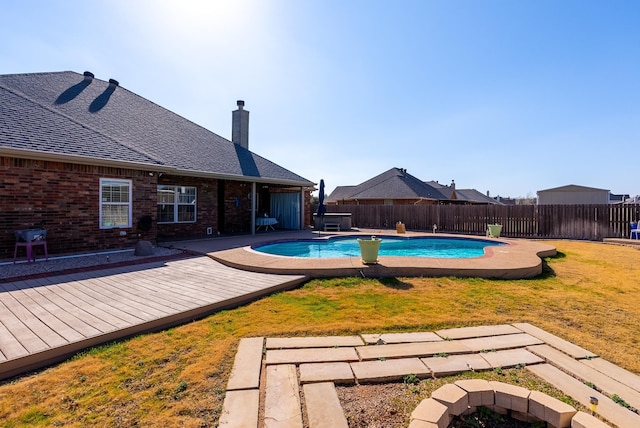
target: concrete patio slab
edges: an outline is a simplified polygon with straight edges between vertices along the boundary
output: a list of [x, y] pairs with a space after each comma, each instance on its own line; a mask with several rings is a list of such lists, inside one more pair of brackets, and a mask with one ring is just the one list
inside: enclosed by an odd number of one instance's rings
[[497, 336], [489, 336], [480, 338], [468, 339], [464, 339], [456, 341], [465, 346], [469, 349], [474, 352], [489, 351], [506, 349], [517, 348], [530, 345], [534, 345], [544, 343], [543, 341], [525, 333], [519, 333], [517, 334], [513, 334]]
[[219, 428], [257, 428], [259, 417], [259, 389], [249, 390], [227, 391], [223, 404], [223, 409], [219, 421]]
[[520, 365], [526, 365], [543, 363], [545, 361], [538, 356], [524, 349], [520, 348], [518, 349], [503, 350], [494, 352], [488, 352], [480, 354], [491, 366], [493, 368], [505, 368], [514, 367]]
[[582, 412], [578, 412], [573, 418], [571, 424], [571, 428], [611, 428], [607, 424], [601, 421], [595, 417], [586, 413]]
[[496, 336], [500, 335], [521, 333], [520, 330], [510, 325], [497, 325], [493, 326], [480, 326], [445, 329], [434, 332], [444, 339], [456, 340], [454, 339], [465, 339], [489, 336]]
[[547, 345], [538, 345], [527, 348], [533, 353], [543, 358], [548, 362], [566, 372], [572, 373], [574, 377], [578, 378], [585, 382], [589, 382], [595, 385], [601, 391], [611, 396], [615, 394], [621, 397], [628, 403], [636, 409], [640, 409], [640, 392], [637, 391], [601, 372], [583, 364], [581, 360], [577, 360]]
[[515, 323], [513, 326], [524, 332], [536, 337], [549, 345], [577, 359], [598, 357], [597, 355], [559, 337], [549, 333], [539, 328], [528, 323]]
[[349, 363], [345, 362], [336, 362], [334, 363], [307, 363], [299, 365], [300, 379], [301, 383], [326, 382], [332, 382], [336, 384], [351, 384], [355, 383], [355, 378]]
[[348, 428], [347, 421], [333, 383], [324, 383], [304, 384], [303, 389], [309, 425], [309, 428]]
[[637, 391], [640, 391], [640, 377], [633, 373], [602, 358], [595, 358], [591, 359], [583, 359], [579, 361], [584, 364], [618, 381]]
[[240, 340], [227, 386], [227, 390], [234, 390], [259, 388], [260, 373], [262, 364], [263, 348], [264, 338], [259, 337], [257, 338], [245, 338]]
[[404, 376], [410, 375], [414, 375], [419, 378], [424, 378], [429, 377], [431, 373], [427, 367], [417, 358], [406, 358], [402, 359], [398, 359], [379, 361], [364, 361], [351, 363], [351, 368], [358, 382], [361, 383], [387, 382], [391, 381], [402, 380]]
[[355, 349], [363, 360], [368, 360], [384, 358], [397, 358], [409, 356], [412, 357], [425, 357], [440, 354], [461, 354], [471, 352], [470, 348], [458, 341], [442, 341], [438, 342], [428, 342], [384, 345], [373, 345], [357, 347]]
[[313, 363], [328, 362], [351, 361], [359, 361], [355, 348], [304, 348], [301, 349], [267, 350], [265, 363], [268, 365], [275, 364], [290, 364]]
[[362, 337], [367, 345], [376, 344], [395, 344], [400, 343], [423, 342], [427, 342], [442, 341], [442, 338], [433, 332], [414, 332], [410, 333], [394, 333], [372, 334], [363, 334]]
[[280, 338], [276, 337], [267, 339], [266, 344], [266, 349], [309, 348], [319, 348], [342, 347], [348, 347], [361, 346], [365, 343], [362, 338], [358, 336], [323, 336], [321, 337], [296, 337]]
[[264, 408], [265, 413], [264, 422], [266, 428], [302, 428], [303, 426], [299, 388], [295, 365], [293, 364], [268, 366], [266, 370], [265, 401]]
[[443, 357], [437, 357], [421, 358], [422, 362], [431, 370], [434, 377], [442, 377], [459, 373], [471, 370], [478, 371], [489, 370], [493, 368], [480, 354], [463, 354], [461, 355], [454, 355]]

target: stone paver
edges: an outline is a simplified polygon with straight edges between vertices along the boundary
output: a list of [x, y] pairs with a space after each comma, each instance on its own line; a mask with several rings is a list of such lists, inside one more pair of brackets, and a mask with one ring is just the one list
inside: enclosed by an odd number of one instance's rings
[[359, 358], [354, 348], [305, 348], [301, 349], [267, 350], [265, 363], [268, 365], [275, 364], [295, 364], [321, 362], [357, 361]]
[[428, 422], [423, 421], [418, 419], [413, 419], [415, 420], [411, 420], [409, 427], [410, 428], [438, 428], [438, 425], [434, 423]]
[[258, 424], [259, 408], [259, 389], [253, 389], [251, 390], [227, 391], [223, 404], [223, 409], [219, 421], [219, 428], [257, 428]]
[[372, 334], [363, 334], [362, 337], [367, 345], [380, 343], [383, 344], [404, 343], [417, 342], [428, 342], [441, 341], [444, 339], [432, 332], [413, 332], [409, 333], [394, 333]]
[[476, 352], [496, 350], [518, 348], [530, 345], [540, 344], [544, 342], [526, 333], [519, 333], [515, 334], [496, 336], [488, 336], [480, 338], [469, 339], [465, 339], [458, 341], [462, 344], [467, 347], [472, 351]]
[[640, 391], [640, 377], [633, 373], [601, 358], [595, 358], [591, 359], [583, 359], [579, 361], [584, 364], [624, 384], [637, 391]]
[[595, 417], [586, 413], [582, 412], [578, 412], [573, 418], [571, 422], [571, 428], [611, 428], [607, 424], [601, 421]]
[[527, 348], [532, 352], [540, 356], [555, 366], [566, 372], [570, 372], [584, 382], [590, 382], [595, 385], [598, 389], [604, 392], [608, 395], [616, 394], [624, 399], [628, 403], [635, 408], [640, 408], [640, 392], [639, 392], [596, 370], [584, 364], [581, 360], [577, 360], [547, 345], [538, 345]]
[[448, 407], [445, 405], [432, 398], [429, 398], [421, 401], [411, 414], [411, 420], [419, 420], [431, 423], [440, 428], [447, 428], [450, 422], [450, 417], [448, 413]]
[[490, 406], [494, 405], [494, 391], [489, 382], [481, 379], [468, 379], [466, 380], [459, 380], [455, 382], [455, 385], [461, 388], [467, 392], [470, 407], [485, 406]]
[[529, 396], [531, 391], [525, 388], [519, 386], [493, 381], [489, 381], [490, 385], [494, 391], [494, 399], [495, 405], [503, 408], [512, 410], [523, 413], [528, 413], [528, 404]]
[[470, 352], [469, 348], [463, 344], [457, 341], [442, 341], [440, 342], [408, 343], [404, 344], [374, 345], [356, 347], [357, 352], [363, 360], [370, 360], [382, 358], [419, 357], [425, 357], [440, 354], [461, 354]]
[[256, 338], [245, 338], [240, 340], [229, 380], [227, 386], [227, 390], [233, 390], [259, 388], [260, 373], [262, 364], [263, 348], [264, 338], [260, 337]]
[[358, 336], [325, 336], [321, 337], [300, 337], [278, 338], [268, 338], [266, 341], [266, 348], [269, 349], [305, 348], [320, 348], [343, 347], [349, 347], [360, 346], [364, 344], [364, 342], [362, 338]]
[[356, 362], [351, 363], [351, 367], [359, 383], [384, 382], [400, 380], [407, 375], [414, 375], [420, 378], [429, 377], [431, 373], [427, 367], [417, 358], [406, 358], [402, 359], [368, 361]]
[[570, 427], [572, 418], [577, 412], [572, 406], [546, 394], [538, 391], [531, 391], [529, 398], [529, 414], [547, 422], [553, 427], [562, 428]]
[[541, 364], [537, 365], [527, 366], [527, 369], [570, 396], [575, 400], [588, 408], [591, 396], [596, 397], [599, 402], [596, 412], [607, 420], [619, 427], [640, 427], [640, 415], [632, 412], [615, 403], [606, 396], [589, 387], [579, 380], [548, 364]]
[[454, 384], [446, 384], [441, 387], [432, 393], [432, 398], [448, 407], [449, 415], [454, 417], [462, 414], [467, 411], [469, 404], [468, 395], [466, 391]]
[[485, 326], [469, 327], [446, 329], [436, 331], [436, 334], [444, 339], [462, 339], [509, 334], [521, 333], [522, 331], [510, 325], [496, 325], [494, 326]]
[[422, 362], [430, 369], [434, 377], [442, 377], [459, 373], [471, 370], [476, 371], [489, 370], [493, 368], [480, 354], [462, 354], [460, 355], [454, 355], [443, 357], [437, 357], [421, 358]]
[[490, 364], [492, 368], [503, 368], [514, 367], [522, 364], [526, 365], [542, 363], [545, 361], [538, 356], [521, 348], [518, 349], [503, 350], [499, 351], [482, 353], [481, 356]]
[[322, 383], [304, 384], [303, 389], [309, 424], [309, 428], [349, 428], [336, 391], [333, 383]]
[[349, 363], [345, 362], [336, 362], [334, 363], [311, 363], [301, 364], [299, 367], [301, 383], [324, 382], [332, 382], [338, 384], [351, 384], [355, 383], [355, 378]]
[[266, 371], [265, 400], [265, 416], [264, 423], [266, 428], [302, 428], [303, 426], [299, 388], [295, 365], [286, 364], [288, 365], [281, 365], [267, 366]]
[[597, 356], [597, 355], [563, 339], [558, 337], [528, 323], [515, 323], [513, 326], [537, 338], [555, 348], [577, 359], [586, 358], [592, 358]]

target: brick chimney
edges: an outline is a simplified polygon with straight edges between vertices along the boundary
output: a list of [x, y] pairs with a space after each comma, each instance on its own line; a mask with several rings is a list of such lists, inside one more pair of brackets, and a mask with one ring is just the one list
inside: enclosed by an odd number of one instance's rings
[[244, 110], [244, 101], [238, 99], [237, 104], [238, 109], [232, 112], [232, 142], [239, 145], [244, 148], [248, 150], [248, 137], [249, 115], [249, 111]]

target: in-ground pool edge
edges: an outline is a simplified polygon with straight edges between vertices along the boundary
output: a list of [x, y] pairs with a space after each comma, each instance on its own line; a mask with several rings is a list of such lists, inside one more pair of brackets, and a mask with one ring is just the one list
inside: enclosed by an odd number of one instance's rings
[[210, 258], [228, 266], [248, 271], [277, 274], [302, 274], [311, 278], [353, 276], [375, 277], [422, 276], [449, 276], [512, 279], [532, 278], [542, 273], [542, 257], [553, 256], [556, 252], [555, 247], [541, 242], [521, 239], [499, 239], [510, 245], [502, 247], [494, 247], [492, 254], [472, 259], [438, 259], [419, 257], [380, 257], [377, 265], [363, 265], [359, 257], [327, 259], [295, 258], [262, 254], [245, 247], [207, 253]]

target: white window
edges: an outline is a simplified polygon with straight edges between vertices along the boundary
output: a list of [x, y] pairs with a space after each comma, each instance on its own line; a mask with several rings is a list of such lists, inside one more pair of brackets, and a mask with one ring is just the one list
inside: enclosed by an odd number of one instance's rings
[[187, 223], [196, 221], [196, 187], [159, 185], [157, 188], [157, 223]]
[[114, 179], [100, 178], [100, 229], [117, 228], [127, 228], [131, 227], [132, 210], [132, 184], [131, 180]]

